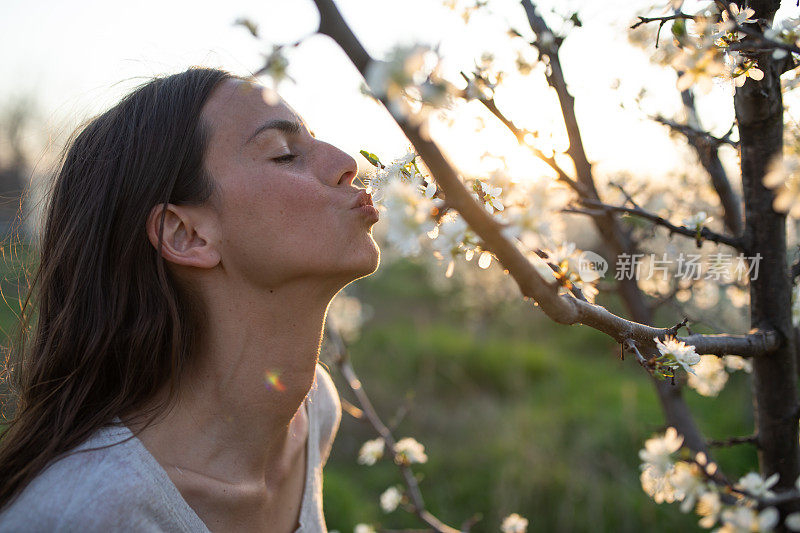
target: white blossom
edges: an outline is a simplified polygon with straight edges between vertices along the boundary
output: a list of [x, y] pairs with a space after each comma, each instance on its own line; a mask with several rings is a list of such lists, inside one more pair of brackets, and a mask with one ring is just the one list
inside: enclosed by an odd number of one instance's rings
[[418, 44], [409, 46], [400, 45], [391, 50], [385, 61], [372, 61], [366, 68], [365, 79], [373, 95], [388, 101], [390, 111], [396, 118], [403, 119], [418, 112], [422, 103], [437, 107], [448, 105], [452, 95], [458, 91], [440, 75], [439, 55], [428, 45]]
[[559, 267], [560, 271], [564, 274], [568, 272], [578, 272], [578, 267], [580, 250], [577, 249], [575, 243], [566, 241], [561, 243], [555, 250], [545, 249], [548, 257], [548, 262], [552, 263]]
[[700, 395], [710, 397], [717, 396], [727, 383], [728, 377], [723, 361], [718, 357], [714, 355], [702, 355], [699, 362], [693, 367], [695, 372], [688, 375], [688, 385], [697, 391]]
[[736, 4], [730, 3], [729, 5], [730, 11], [733, 16], [733, 19], [731, 19], [726, 9], [721, 12], [723, 23], [728, 23], [728, 29], [733, 29], [735, 24], [736, 25], [740, 26], [746, 23], [750, 23], [757, 22], [751, 18], [755, 13], [753, 9], [748, 7], [744, 9], [740, 10]]
[[772, 507], [767, 508], [759, 513], [752, 508], [741, 506], [736, 507], [724, 509], [721, 514], [720, 519], [723, 525], [714, 533], [750, 533], [754, 531], [771, 531], [779, 521], [779, 514], [776, 508]]
[[546, 249], [544, 250], [548, 256], [547, 261], [557, 266], [560, 275], [581, 291], [588, 301], [593, 302], [598, 291], [592, 283], [596, 281], [600, 278], [600, 274], [596, 270], [589, 268], [583, 268], [581, 263], [582, 251], [576, 248], [575, 243], [569, 242], [564, 242], [554, 250]]
[[786, 213], [795, 218], [800, 218], [800, 159], [796, 156], [788, 156], [773, 161], [763, 180], [764, 186], [773, 189], [776, 195], [772, 207], [777, 211]]
[[411, 256], [418, 254], [421, 250], [421, 236], [435, 229], [436, 224], [431, 214], [434, 206], [431, 200], [419, 194], [419, 183], [417, 178], [413, 178], [406, 181], [398, 180], [389, 182], [382, 207], [384, 211], [383, 224], [386, 228], [386, 239], [390, 245], [399, 251], [402, 255]]
[[748, 78], [750, 78], [757, 81], [763, 79], [764, 75], [763, 71], [758, 68], [755, 60], [743, 58], [739, 53], [729, 53], [728, 65], [725, 76], [733, 80], [736, 87], [742, 87]]
[[436, 232], [433, 236], [432, 245], [435, 251], [442, 255], [443, 257], [448, 258], [458, 255], [463, 249], [469, 228], [465, 221], [456, 213], [450, 212], [441, 218]]
[[751, 472], [740, 478], [736, 488], [742, 490], [755, 497], [771, 497], [775, 495], [770, 489], [778, 482], [779, 476], [777, 472], [765, 480], [757, 472]]
[[491, 89], [482, 78], [473, 77], [469, 79], [467, 86], [464, 91], [464, 97], [468, 100], [477, 99], [479, 100], [491, 98]]
[[489, 213], [493, 213], [495, 211], [503, 211], [505, 206], [500, 202], [499, 197], [502, 193], [502, 188], [498, 187], [493, 187], [483, 181], [478, 180], [483, 197], [484, 206]]
[[427, 456], [424, 452], [424, 446], [414, 439], [410, 437], [402, 439], [395, 444], [395, 460], [398, 464], [425, 463], [427, 460]]
[[721, 75], [725, 72], [725, 67], [720, 54], [716, 49], [688, 49], [684, 48], [681, 53], [677, 55], [673, 61], [673, 67], [681, 73], [677, 82], [678, 91], [683, 91], [694, 85], [698, 86], [702, 92], [708, 93], [713, 85], [712, 81], [714, 77]]
[[657, 503], [672, 503], [675, 498], [673, 486], [669, 483], [668, 473], [659, 472], [656, 468], [649, 466], [642, 471], [640, 476], [640, 480], [643, 490]]
[[679, 435], [674, 427], [669, 427], [662, 436], [655, 436], [645, 441], [645, 448], [639, 451], [639, 456], [642, 461], [640, 480], [642, 488], [656, 503], [671, 503], [676, 500], [694, 500], [701, 492], [687, 476], [692, 475], [692, 470], [687, 471], [684, 466], [677, 466], [673, 460], [673, 454], [680, 449], [683, 442], [683, 437]]
[[787, 528], [793, 531], [800, 531], [800, 512], [795, 512], [790, 514], [785, 518], [784, 523]]
[[425, 197], [430, 199], [434, 197], [437, 191], [437, 187], [436, 183], [432, 180], [429, 180], [424, 193]]
[[[382, 202], [390, 184], [397, 181], [401, 181], [405, 183], [413, 183], [427, 198], [431, 198], [436, 191], [434, 181], [430, 178], [427, 179], [428, 185], [422, 185], [422, 176], [418, 173], [415, 161], [417, 155], [412, 149], [404, 155], [396, 159], [387, 165], [379, 166], [367, 180], [366, 192], [372, 195], [373, 201], [377, 204]], [[433, 185], [433, 191], [430, 190]]]
[[526, 533], [529, 521], [525, 518], [516, 513], [513, 513], [505, 517], [501, 525], [501, 529], [502, 533]]
[[679, 435], [674, 427], [668, 427], [663, 436], [656, 436], [649, 439], [645, 442], [645, 448], [639, 451], [639, 457], [643, 462], [642, 469], [646, 469], [652, 467], [658, 475], [664, 475], [672, 469], [673, 465], [672, 454], [680, 448], [683, 442], [683, 437]]
[[669, 483], [673, 487], [674, 499], [681, 502], [680, 508], [682, 512], [687, 513], [692, 509], [699, 498], [709, 490], [704, 480], [703, 474], [697, 465], [681, 461], [676, 463], [673, 470], [669, 476]]
[[746, 359], [740, 356], [732, 355], [725, 355], [722, 359], [727, 369], [734, 371], [739, 370], [743, 370], [747, 373], [752, 373], [752, 361]]
[[683, 225], [689, 229], [693, 231], [698, 231], [710, 221], [713, 217], [709, 217], [705, 211], [699, 211], [699, 212], [683, 220]]
[[722, 509], [722, 503], [719, 494], [715, 492], [706, 492], [700, 496], [696, 510], [697, 514], [702, 517], [699, 523], [700, 526], [706, 528], [710, 528], [718, 521], [719, 515]]
[[425, 56], [430, 50], [429, 46], [419, 45], [398, 46], [389, 53], [386, 61], [373, 61], [368, 65], [365, 77], [371, 91], [379, 98], [384, 97], [392, 98], [399, 97], [406, 86], [413, 83], [415, 74], [422, 69], [425, 63]]
[[380, 495], [380, 504], [383, 511], [389, 513], [396, 509], [402, 500], [402, 492], [395, 486], [389, 488]]
[[367, 441], [361, 447], [359, 452], [358, 463], [362, 464], [371, 465], [375, 464], [376, 461], [381, 458], [384, 452], [384, 448], [385, 444], [383, 438], [379, 438]]
[[354, 529], [354, 533], [375, 533], [375, 530], [373, 526], [366, 524], [360, 523], [356, 525]]
[[[764, 33], [767, 38], [787, 44], [796, 46], [800, 38], [800, 18], [790, 18], [779, 21], [775, 21], [773, 28], [766, 29]], [[772, 55], [774, 59], [781, 59], [789, 53], [785, 49], [776, 48]]]
[[548, 51], [552, 48], [555, 43], [555, 37], [552, 32], [545, 31], [537, 35], [536, 45], [539, 49], [544, 51]]
[[696, 352], [694, 346], [686, 345], [683, 341], [679, 341], [673, 337], [667, 336], [663, 342], [659, 338], [654, 338], [658, 349], [662, 355], [663, 360], [662, 364], [671, 368], [683, 367], [689, 373], [696, 373], [691, 367], [700, 362], [700, 357]]
[[326, 315], [326, 319], [330, 324], [346, 341], [351, 342], [355, 341], [358, 337], [365, 317], [365, 313], [360, 301], [356, 298], [347, 295], [344, 291], [340, 291], [335, 297], [330, 304]]

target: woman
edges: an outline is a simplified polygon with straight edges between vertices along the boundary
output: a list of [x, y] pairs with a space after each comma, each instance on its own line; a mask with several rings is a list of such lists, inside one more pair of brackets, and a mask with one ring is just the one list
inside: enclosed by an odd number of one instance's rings
[[367, 193], [352, 186], [358, 168], [352, 156], [312, 136], [299, 116], [270, 90], [218, 70], [194, 69], [145, 84], [85, 127], [72, 142], [53, 185], [41, 243], [41, 261], [32, 291], [38, 315], [30, 343], [20, 343], [14, 375], [19, 398], [17, 411], [0, 444], [0, 531], [326, 531], [321, 504], [321, 472], [342, 415], [338, 398], [328, 373], [317, 362], [326, 310], [333, 296], [349, 283], [376, 270], [380, 253], [370, 231], [378, 216]]

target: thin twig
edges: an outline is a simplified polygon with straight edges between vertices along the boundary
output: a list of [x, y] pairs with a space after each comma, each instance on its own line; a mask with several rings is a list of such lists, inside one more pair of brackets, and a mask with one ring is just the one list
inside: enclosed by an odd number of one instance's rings
[[[396, 440], [391, 431], [383, 422], [375, 410], [353, 368], [350, 363], [345, 341], [338, 332], [328, 323], [326, 329], [330, 340], [334, 346], [334, 361], [359, 403], [366, 419], [372, 426], [384, 441], [392, 457], [396, 457]], [[403, 461], [398, 464], [408, 492], [413, 512], [423, 521], [439, 533], [457, 533], [460, 531], [445, 524], [426, 510], [424, 500], [413, 472], [410, 466]]]
[[659, 115], [660, 116], [651, 117], [654, 121], [667, 126], [674, 131], [683, 135], [690, 139], [695, 139], [703, 141], [713, 147], [717, 147], [723, 144], [727, 144], [738, 149], [739, 143], [730, 138], [733, 128], [731, 128], [723, 137], [717, 137], [706, 131], [694, 127], [690, 125], [677, 122]]
[[686, 461], [698, 466], [708, 480], [724, 489], [720, 492], [720, 496], [726, 504], [731, 505], [736, 504], [736, 500], [742, 497], [750, 499], [757, 502], [757, 508], [760, 510], [770, 507], [784, 505], [788, 503], [800, 501], [800, 491], [793, 489], [778, 493], [768, 497], [762, 497], [754, 494], [744, 489], [738, 488], [731, 484], [724, 476], [720, 475], [715, 463], [700, 463], [695, 457]]
[[709, 447], [729, 447], [740, 444], [752, 444], [758, 447], [758, 436], [754, 434], [752, 435], [734, 437], [718, 440], [710, 440], [706, 442]]
[[661, 25], [669, 21], [679, 19], [683, 19], [694, 20], [694, 16], [686, 14], [680, 12], [675, 14], [671, 15], [655, 17], [650, 17], [638, 16], [639, 20], [630, 27], [630, 29], [635, 29], [641, 25], [652, 22], [660, 22]]
[[652, 373], [652, 365], [650, 361], [643, 356], [637, 347], [635, 342], [631, 339], [626, 339], [622, 344], [623, 348], [634, 353], [636, 355], [637, 361], [644, 368], [649, 372]]
[[[582, 196], [587, 196], [588, 192], [585, 187], [569, 176], [556, 161], [554, 156], [549, 156], [539, 149], [529, 143], [525, 139], [526, 135], [533, 132], [521, 129], [514, 124], [497, 106], [494, 98], [486, 98], [482, 97], [477, 99], [497, 118], [498, 118], [515, 137], [520, 145], [526, 146], [535, 156], [547, 164], [550, 168], [556, 172], [558, 180], [565, 183]], [[469, 82], [469, 77], [462, 72], [461, 74], [464, 79]]]
[[[752, 38], [755, 44], [763, 45], [769, 49], [780, 49], [793, 53], [800, 54], [800, 48], [795, 45], [774, 40], [766, 37], [760, 32], [737, 23], [735, 15], [731, 13], [729, 5], [726, 1], [726, 7], [725, 8], [728, 14], [728, 18], [734, 25], [730, 32], [736, 32], [740, 31]], [[658, 22], [661, 27], [668, 21], [677, 19], [696, 20], [697, 17], [685, 13], [679, 12], [672, 15], [653, 17], [648, 17], [638, 16], [639, 20], [629, 28], [634, 29], [643, 24], [654, 22]]]
[[[706, 227], [702, 227], [699, 232], [685, 226], [679, 226], [656, 214], [645, 210], [639, 207], [631, 207], [611, 205], [595, 200], [580, 198], [579, 202], [590, 207], [595, 208], [595, 212], [611, 212], [624, 213], [648, 220], [660, 226], [667, 228], [671, 234], [678, 234], [697, 239], [701, 245], [702, 238], [719, 244], [725, 244], [739, 250], [744, 251], [743, 241], [739, 238], [714, 232], [710, 230]], [[572, 208], [562, 210], [566, 212], [575, 212], [585, 214], [594, 214], [590, 212], [586, 212]]]

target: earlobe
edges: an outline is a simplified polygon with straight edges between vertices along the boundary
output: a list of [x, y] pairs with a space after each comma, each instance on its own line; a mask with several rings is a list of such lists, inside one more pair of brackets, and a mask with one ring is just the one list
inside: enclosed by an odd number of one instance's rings
[[208, 229], [211, 225], [210, 221], [204, 220], [201, 208], [193, 206], [179, 206], [172, 204], [158, 204], [152, 208], [147, 220], [146, 226], [148, 238], [153, 246], [158, 249], [158, 237], [163, 214], [163, 236], [161, 244], [161, 256], [172, 263], [187, 266], [192, 266], [200, 268], [212, 268], [220, 263], [220, 257], [211, 233]]

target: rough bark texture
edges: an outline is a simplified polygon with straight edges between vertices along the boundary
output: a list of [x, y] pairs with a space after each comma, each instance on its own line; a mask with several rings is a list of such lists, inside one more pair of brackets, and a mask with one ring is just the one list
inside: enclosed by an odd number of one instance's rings
[[[779, 349], [768, 355], [754, 358], [753, 381], [753, 395], [755, 420], [760, 446], [758, 455], [762, 475], [780, 474], [778, 488], [791, 488], [800, 473], [800, 457], [798, 453], [798, 424], [796, 416], [798, 402], [795, 345], [791, 316], [791, 285], [786, 256], [785, 216], [772, 210], [773, 193], [761, 183], [770, 159], [782, 153], [783, 110], [778, 67], [768, 51], [757, 56], [759, 68], [766, 73], [762, 81], [747, 80], [743, 87], [737, 88], [734, 100], [739, 131], [745, 214], [745, 237], [752, 254], [761, 253], [758, 278], [751, 282], [751, 324], [755, 327], [767, 325], [780, 333], [783, 342]], [[749, 2], [759, 18], [771, 20], [780, 3], [764, 0]]]

